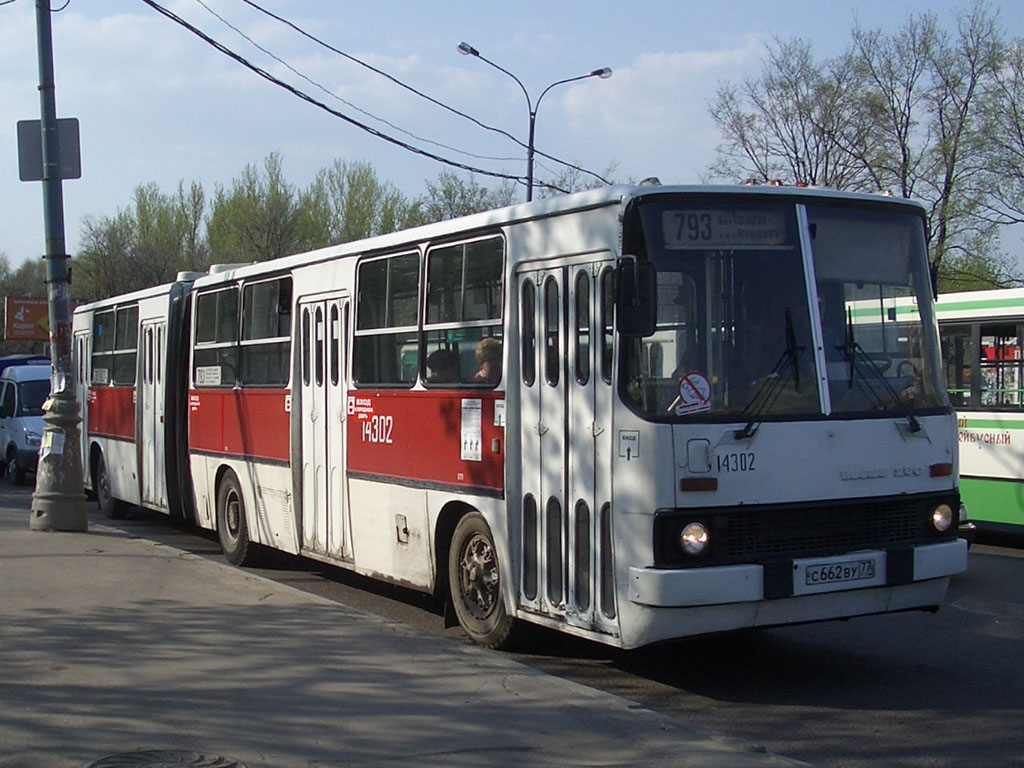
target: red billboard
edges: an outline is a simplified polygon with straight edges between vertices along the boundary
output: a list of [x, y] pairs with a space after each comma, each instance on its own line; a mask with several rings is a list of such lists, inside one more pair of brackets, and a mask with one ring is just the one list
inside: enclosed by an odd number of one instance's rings
[[42, 341], [49, 341], [48, 299], [42, 298], [7, 297], [4, 299], [5, 311], [4, 339], [9, 340]]

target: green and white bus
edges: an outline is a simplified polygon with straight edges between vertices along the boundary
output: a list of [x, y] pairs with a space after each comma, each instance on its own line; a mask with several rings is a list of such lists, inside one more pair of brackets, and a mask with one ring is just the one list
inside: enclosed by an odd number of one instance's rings
[[1024, 288], [941, 294], [935, 305], [949, 396], [958, 414], [960, 456], [961, 494], [972, 519], [981, 529], [1024, 534], [1024, 349]]

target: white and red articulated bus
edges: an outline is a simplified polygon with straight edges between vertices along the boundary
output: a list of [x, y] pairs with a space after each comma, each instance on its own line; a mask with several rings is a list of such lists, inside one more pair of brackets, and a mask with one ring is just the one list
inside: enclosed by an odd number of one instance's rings
[[[966, 543], [957, 537], [957, 422], [943, 382], [921, 205], [896, 199], [807, 188], [621, 186], [539, 201], [261, 263], [219, 266], [161, 287], [80, 307], [75, 312], [76, 368], [86, 410], [82, 436], [86, 481], [111, 515], [130, 503], [184, 517], [217, 533], [229, 562], [246, 565], [269, 547], [322, 560], [380, 579], [439, 594], [474, 641], [494, 648], [508, 642], [517, 622], [533, 622], [624, 648], [689, 635], [938, 607], [952, 575], [966, 568]], [[885, 346], [896, 301], [914, 299], [917, 319], [900, 323], [900, 349]], [[853, 312], [866, 301], [880, 308], [868, 321]]]

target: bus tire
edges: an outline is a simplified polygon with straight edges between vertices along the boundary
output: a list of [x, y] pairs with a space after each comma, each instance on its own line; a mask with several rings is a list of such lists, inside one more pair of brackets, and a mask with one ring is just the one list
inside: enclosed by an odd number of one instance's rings
[[233, 472], [227, 470], [218, 487], [216, 511], [217, 511], [217, 531], [222, 550], [228, 562], [238, 566], [252, 566], [259, 560], [259, 548], [248, 536], [244, 503], [244, 499], [239, 481]]
[[101, 512], [109, 519], [124, 519], [127, 515], [128, 505], [112, 496], [111, 487], [103, 453], [101, 452], [97, 455], [94, 473], [93, 484], [96, 490], [97, 505]]
[[471, 512], [460, 519], [454, 530], [449, 552], [448, 581], [452, 604], [459, 623], [474, 642], [485, 647], [495, 649], [507, 647], [511, 638], [514, 620], [507, 612], [503, 601], [497, 552], [491, 533], [483, 517], [477, 512]]

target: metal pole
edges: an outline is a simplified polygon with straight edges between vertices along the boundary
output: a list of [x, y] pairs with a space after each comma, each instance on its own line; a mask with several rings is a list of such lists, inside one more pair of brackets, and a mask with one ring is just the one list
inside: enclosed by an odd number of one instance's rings
[[72, 332], [69, 304], [67, 261], [64, 232], [62, 184], [59, 166], [59, 149], [56, 114], [50, 0], [36, 0], [38, 59], [39, 63], [43, 174], [43, 204], [46, 246], [45, 253], [51, 353], [51, 394], [44, 406], [44, 426], [30, 520], [31, 530], [85, 531], [88, 527], [83, 481], [79, 425], [80, 411], [71, 364]]

